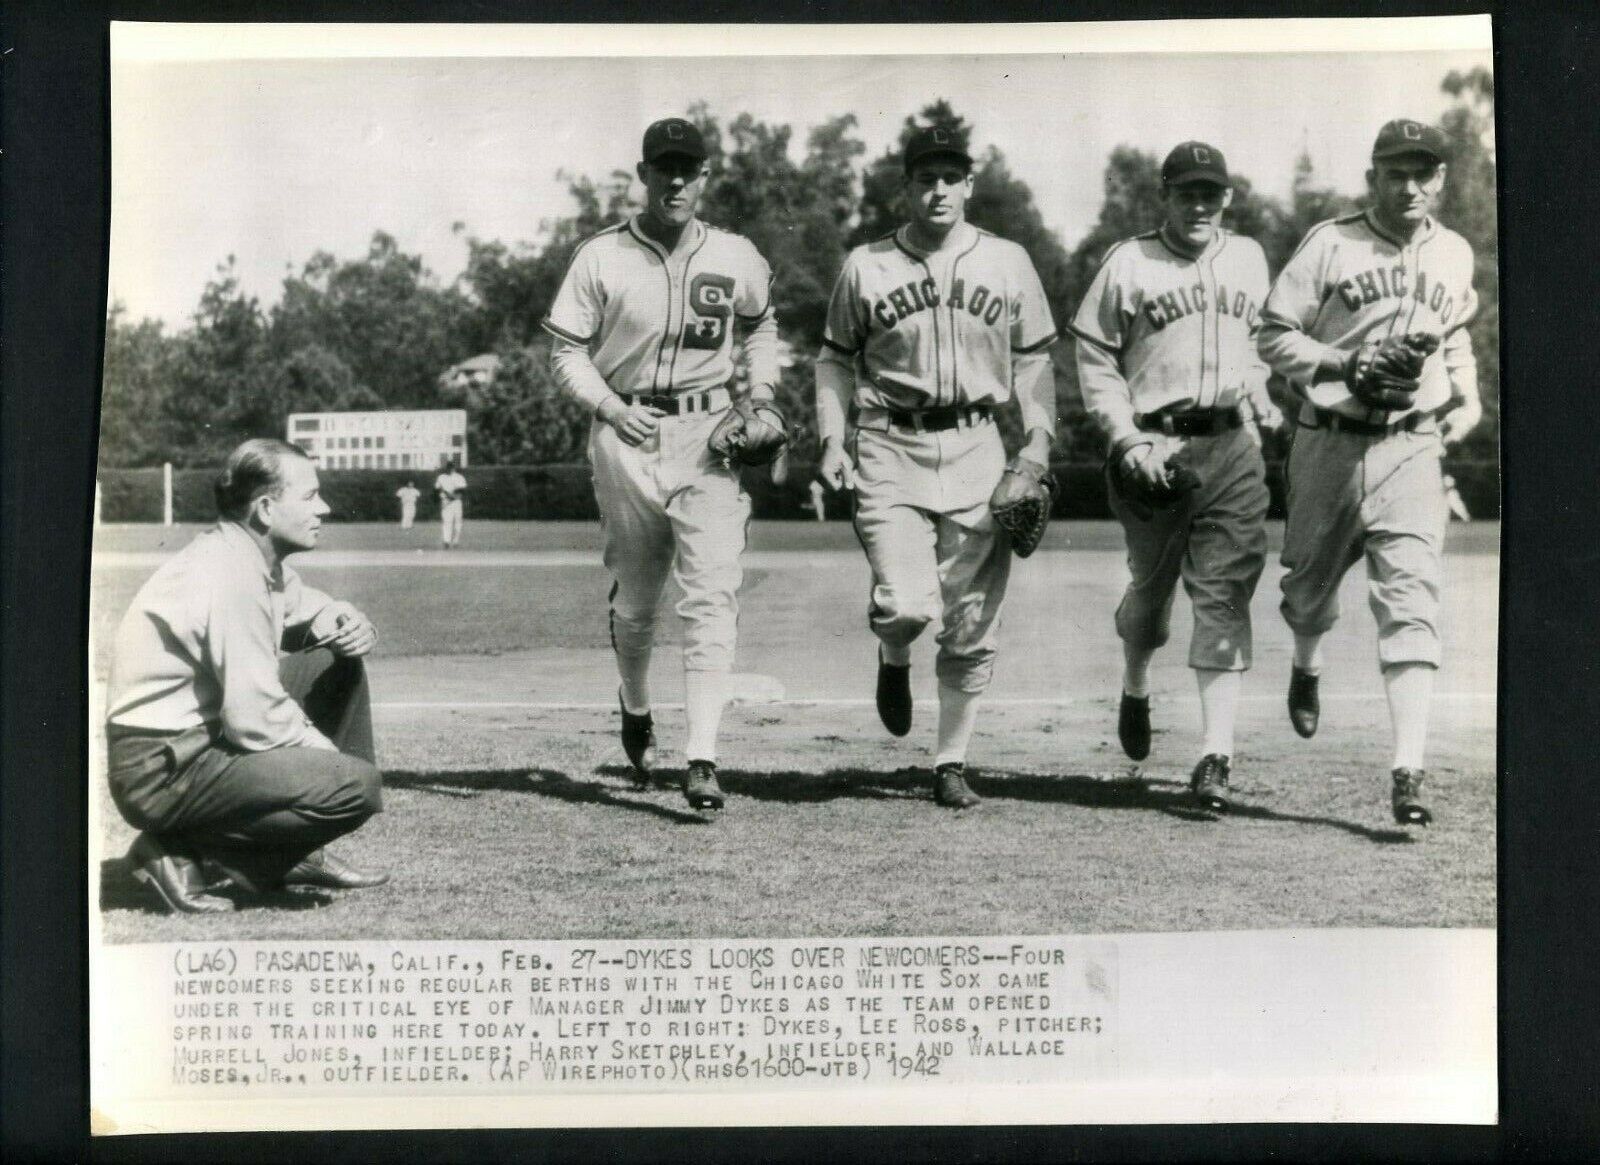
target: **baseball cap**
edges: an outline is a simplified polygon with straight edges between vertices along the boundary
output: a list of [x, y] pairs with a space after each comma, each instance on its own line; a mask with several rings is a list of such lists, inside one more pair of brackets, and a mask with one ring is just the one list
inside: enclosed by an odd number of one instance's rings
[[1161, 179], [1164, 185], [1176, 185], [1188, 182], [1203, 181], [1226, 187], [1231, 185], [1224, 156], [1221, 151], [1206, 143], [1197, 141], [1185, 141], [1170, 151], [1161, 168]]
[[956, 135], [950, 130], [940, 127], [927, 127], [916, 130], [908, 140], [903, 153], [905, 171], [909, 173], [922, 159], [935, 155], [955, 157], [970, 168], [973, 159], [960, 144]]
[[647, 128], [643, 137], [642, 158], [647, 163], [669, 154], [678, 154], [703, 161], [708, 155], [701, 132], [694, 124], [684, 119], [672, 117], [656, 121]]
[[1412, 120], [1401, 118], [1389, 121], [1381, 128], [1374, 144], [1371, 157], [1376, 160], [1412, 153], [1421, 153], [1429, 155], [1440, 161], [1447, 160], [1449, 153], [1448, 143], [1444, 133], [1435, 127]]

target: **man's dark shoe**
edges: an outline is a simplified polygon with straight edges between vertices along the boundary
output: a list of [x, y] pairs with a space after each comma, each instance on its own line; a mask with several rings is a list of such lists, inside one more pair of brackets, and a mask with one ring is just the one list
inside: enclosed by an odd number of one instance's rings
[[690, 806], [697, 810], [722, 809], [724, 802], [724, 795], [717, 778], [716, 767], [712, 762], [701, 760], [690, 760], [683, 790], [685, 798]]
[[1121, 698], [1119, 710], [1118, 729], [1119, 740], [1126, 755], [1135, 760], [1142, 760], [1149, 756], [1151, 741], [1149, 697], [1136, 697], [1123, 692]]
[[884, 662], [880, 650], [876, 692], [876, 704], [880, 719], [886, 729], [893, 735], [902, 737], [908, 734], [912, 726], [913, 702], [910, 687], [910, 665], [892, 665]]
[[1228, 756], [1213, 753], [1205, 756], [1199, 761], [1192, 773], [1190, 783], [1191, 795], [1197, 807], [1205, 811], [1216, 814], [1226, 814], [1230, 807], [1229, 789], [1230, 763]]
[[1395, 821], [1401, 825], [1428, 826], [1432, 820], [1431, 812], [1422, 801], [1422, 787], [1425, 776], [1425, 770], [1400, 767], [1392, 770], [1392, 808]]
[[1292, 666], [1288, 697], [1288, 708], [1291, 722], [1297, 734], [1304, 738], [1311, 738], [1317, 730], [1320, 714], [1320, 705], [1318, 688], [1319, 676]]
[[303, 859], [288, 871], [284, 879], [284, 885], [336, 890], [349, 890], [369, 888], [382, 885], [389, 881], [389, 873], [380, 871], [364, 871], [323, 850], [318, 850]]
[[966, 784], [966, 766], [958, 762], [947, 762], [937, 767], [935, 775], [935, 800], [941, 806], [958, 810], [970, 808], [981, 803], [982, 799]]
[[229, 900], [210, 893], [197, 864], [190, 858], [172, 854], [151, 834], [141, 833], [127, 854], [135, 879], [150, 889], [167, 913], [218, 913], [232, 911], [235, 905]]
[[648, 785], [655, 758], [655, 738], [653, 730], [653, 717], [651, 713], [636, 715], [629, 712], [621, 702], [619, 693], [619, 704], [622, 720], [621, 739], [623, 748], [628, 760], [634, 771], [633, 778], [636, 784]]

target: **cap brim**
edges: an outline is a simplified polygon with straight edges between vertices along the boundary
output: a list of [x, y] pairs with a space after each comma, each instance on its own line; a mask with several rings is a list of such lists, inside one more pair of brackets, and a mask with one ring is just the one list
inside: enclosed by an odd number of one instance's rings
[[958, 149], [937, 148], [928, 150], [906, 160], [904, 166], [908, 170], [931, 159], [946, 158], [957, 161], [969, 167], [973, 165], [973, 157]]
[[1377, 161], [1414, 154], [1418, 154], [1430, 157], [1439, 162], [1445, 162], [1449, 159], [1446, 151], [1418, 142], [1405, 142], [1381, 151], [1375, 150], [1372, 155], [1372, 160]]
[[1213, 170], [1190, 170], [1180, 172], [1172, 176], [1162, 179], [1166, 184], [1175, 186], [1193, 182], [1205, 182], [1212, 185], [1224, 188], [1231, 188], [1231, 180]]
[[656, 161], [666, 157], [676, 156], [683, 157], [696, 161], [705, 161], [708, 155], [703, 152], [692, 149], [673, 147], [658, 150], [644, 158], [647, 163]]

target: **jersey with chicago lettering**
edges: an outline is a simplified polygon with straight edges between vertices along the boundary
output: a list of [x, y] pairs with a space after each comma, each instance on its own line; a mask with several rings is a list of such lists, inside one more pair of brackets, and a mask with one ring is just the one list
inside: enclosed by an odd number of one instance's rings
[[1164, 407], [1229, 408], [1264, 394], [1267, 371], [1254, 347], [1258, 313], [1269, 284], [1263, 249], [1252, 239], [1223, 230], [1195, 257], [1178, 252], [1158, 229], [1120, 242], [1107, 253], [1069, 328], [1080, 342], [1078, 365], [1085, 406], [1114, 440], [1126, 436], [1135, 414], [1149, 414]]
[[1340, 381], [1312, 385], [1321, 359], [1329, 348], [1348, 354], [1366, 341], [1409, 332], [1425, 332], [1441, 338], [1445, 343], [1425, 364], [1414, 408], [1434, 410], [1464, 390], [1476, 392], [1468, 334], [1463, 329], [1477, 311], [1478, 298], [1472, 284], [1474, 260], [1470, 245], [1460, 235], [1429, 219], [1408, 244], [1389, 236], [1368, 211], [1325, 221], [1312, 229], [1280, 273], [1263, 306], [1260, 353], [1276, 371], [1295, 384], [1316, 405], [1363, 417], [1368, 412]]
[[916, 410], [957, 404], [1004, 403], [1012, 394], [1012, 357], [1042, 351], [1057, 335], [1040, 280], [1026, 252], [1019, 245], [964, 223], [942, 249], [927, 254], [909, 243], [907, 227], [853, 250], [845, 261], [830, 300], [823, 343], [836, 353], [853, 359], [856, 372], [855, 402], [860, 408]]
[[672, 254], [643, 232], [636, 217], [586, 239], [577, 250], [542, 326], [555, 336], [588, 347], [595, 366], [614, 392], [636, 394], [696, 391], [729, 383], [734, 373], [733, 339], [735, 318], [747, 325], [761, 324], [771, 312], [771, 269], [752, 243], [741, 236], [692, 220]]

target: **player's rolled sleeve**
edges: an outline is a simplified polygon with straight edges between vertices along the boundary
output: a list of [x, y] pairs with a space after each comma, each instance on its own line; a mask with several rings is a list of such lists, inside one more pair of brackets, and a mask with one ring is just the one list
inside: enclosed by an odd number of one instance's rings
[[557, 336], [552, 341], [550, 361], [553, 378], [564, 392], [585, 404], [591, 411], [597, 410], [606, 399], [614, 394], [592, 359], [587, 347]]
[[824, 441], [834, 439], [842, 441], [845, 435], [849, 403], [854, 393], [854, 359], [825, 346], [815, 362], [815, 376], [816, 380], [815, 403], [819, 438]]
[[274, 617], [267, 591], [260, 586], [218, 585], [211, 592], [204, 635], [206, 662], [221, 691], [221, 729], [226, 740], [243, 751], [256, 752], [297, 745], [332, 749], [332, 743], [312, 725], [303, 709], [285, 690], [280, 677]]
[[1053, 362], [1047, 347], [1028, 353], [1014, 354], [1012, 358], [1012, 380], [1025, 432], [1042, 430], [1054, 437], [1056, 430], [1056, 387]]
[[308, 626], [314, 623], [318, 616], [335, 603], [331, 596], [305, 584], [298, 573], [287, 567], [283, 567], [284, 590], [285, 630]]
[[848, 260], [835, 283], [827, 311], [823, 336], [823, 347], [845, 356], [852, 356], [861, 349], [866, 333], [859, 293], [859, 273], [853, 261]]
[[759, 400], [773, 400], [779, 375], [778, 346], [778, 328], [774, 314], [769, 310], [749, 325], [743, 340], [743, 348], [752, 398]]
[[1122, 372], [1117, 354], [1102, 344], [1082, 334], [1075, 334], [1075, 359], [1081, 396], [1085, 407], [1106, 438], [1110, 452], [1115, 457], [1136, 444], [1151, 443], [1151, 438], [1137, 428], [1129, 389]]

